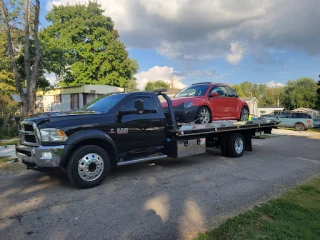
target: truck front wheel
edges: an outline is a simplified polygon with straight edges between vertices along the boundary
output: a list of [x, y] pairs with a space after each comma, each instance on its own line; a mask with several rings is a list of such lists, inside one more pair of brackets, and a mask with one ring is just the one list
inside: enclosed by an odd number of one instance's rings
[[88, 146], [83, 146], [76, 150], [72, 155], [68, 163], [67, 170], [68, 177], [72, 183], [81, 188], [88, 188], [96, 186], [100, 184], [106, 177], [110, 169], [110, 162], [109, 157], [105, 150], [100, 147], [93, 145], [86, 145]]
[[244, 136], [240, 133], [234, 133], [230, 135], [227, 142], [227, 147], [228, 153], [230, 157], [240, 157], [243, 155], [245, 148], [245, 141]]

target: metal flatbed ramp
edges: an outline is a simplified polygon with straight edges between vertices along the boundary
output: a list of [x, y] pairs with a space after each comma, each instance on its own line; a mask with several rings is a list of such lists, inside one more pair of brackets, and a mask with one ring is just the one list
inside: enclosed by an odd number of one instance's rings
[[271, 121], [258, 120], [254, 120], [252, 121], [247, 122], [225, 121], [216, 121], [211, 123], [205, 124], [185, 124], [180, 126], [179, 129], [178, 136], [183, 136], [198, 135], [214, 133], [223, 132], [233, 131], [238, 130], [242, 130], [257, 129], [257, 130], [265, 128], [271, 128], [276, 126], [276, 123]]

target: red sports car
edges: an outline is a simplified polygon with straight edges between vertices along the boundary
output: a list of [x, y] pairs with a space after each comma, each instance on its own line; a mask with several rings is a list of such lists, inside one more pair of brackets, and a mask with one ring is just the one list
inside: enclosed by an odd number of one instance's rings
[[[172, 103], [176, 117], [178, 122], [194, 122], [204, 124], [209, 123], [213, 120], [236, 120], [247, 121], [249, 114], [249, 108], [246, 102], [239, 99], [239, 98], [235, 91], [225, 84], [204, 82], [206, 83], [198, 83], [194, 84], [189, 87], [182, 90], [172, 99]], [[163, 102], [162, 106], [165, 110], [167, 107], [167, 102]]]

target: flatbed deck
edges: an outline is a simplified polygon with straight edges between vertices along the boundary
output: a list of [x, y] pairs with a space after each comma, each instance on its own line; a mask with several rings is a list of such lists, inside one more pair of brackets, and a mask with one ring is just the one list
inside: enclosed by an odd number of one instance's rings
[[245, 122], [229, 121], [216, 121], [211, 123], [205, 124], [186, 124], [178, 125], [178, 130], [179, 130], [176, 136], [191, 136], [207, 134], [221, 133], [224, 132], [242, 130], [257, 130], [276, 127], [276, 122], [271, 121], [259, 120], [254, 120], [252, 121]]

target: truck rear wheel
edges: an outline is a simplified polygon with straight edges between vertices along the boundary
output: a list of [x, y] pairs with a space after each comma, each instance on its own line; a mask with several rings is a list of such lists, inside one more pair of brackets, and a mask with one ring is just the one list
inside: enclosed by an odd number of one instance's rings
[[234, 133], [230, 135], [227, 142], [227, 147], [228, 155], [231, 157], [236, 157], [234, 158], [240, 157], [243, 155], [245, 148], [245, 141], [244, 136], [240, 133]]
[[109, 157], [105, 150], [100, 147], [93, 145], [89, 145], [87, 146], [83, 146], [76, 150], [72, 155], [68, 163], [67, 170], [68, 177], [72, 183], [81, 188], [88, 188], [96, 186], [100, 184], [106, 177], [110, 169], [110, 162]]
[[223, 156], [229, 156], [227, 148], [228, 137], [229, 135], [227, 134], [225, 134], [221, 136], [220, 141], [220, 149]]
[[297, 123], [297, 125], [296, 123], [294, 127], [296, 131], [304, 131], [305, 130], [305, 126], [301, 123]]

